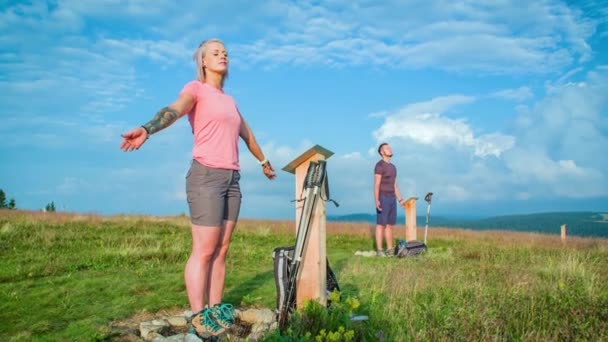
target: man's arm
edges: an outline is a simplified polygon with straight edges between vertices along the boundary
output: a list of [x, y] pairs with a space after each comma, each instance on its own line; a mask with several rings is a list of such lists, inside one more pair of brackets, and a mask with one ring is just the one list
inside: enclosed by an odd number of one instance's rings
[[381, 179], [382, 179], [382, 175], [380, 174], [374, 174], [374, 196], [376, 208], [381, 211], [379, 196]]
[[396, 196], [399, 203], [399, 204], [404, 205], [405, 201], [403, 198], [399, 189], [397, 180], [395, 177], [395, 182], [394, 187]]

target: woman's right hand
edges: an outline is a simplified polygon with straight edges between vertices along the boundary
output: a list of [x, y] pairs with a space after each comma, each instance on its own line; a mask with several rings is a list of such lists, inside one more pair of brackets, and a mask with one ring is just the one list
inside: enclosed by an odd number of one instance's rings
[[143, 145], [147, 139], [148, 135], [146, 131], [143, 127], [138, 127], [127, 132], [121, 135], [124, 138], [120, 146], [120, 147], [124, 152], [128, 152], [139, 149]]

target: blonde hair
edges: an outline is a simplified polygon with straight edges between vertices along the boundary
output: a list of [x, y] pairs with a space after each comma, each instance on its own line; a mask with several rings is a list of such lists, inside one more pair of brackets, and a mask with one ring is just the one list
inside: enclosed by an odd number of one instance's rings
[[[201, 82], [205, 82], [205, 72], [202, 60], [206, 53], [209, 43], [216, 42], [221, 44], [225, 46], [225, 44], [220, 40], [215, 38], [211, 38], [204, 41], [200, 44], [194, 53], [193, 58], [195, 62], [197, 79]], [[228, 71], [227, 69], [222, 80], [222, 86], [224, 85], [224, 81], [228, 78]]]

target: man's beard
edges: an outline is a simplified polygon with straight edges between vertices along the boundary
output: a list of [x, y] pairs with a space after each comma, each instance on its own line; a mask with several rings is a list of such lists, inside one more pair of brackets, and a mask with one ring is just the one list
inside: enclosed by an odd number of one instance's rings
[[387, 154], [385, 153], [384, 155], [389, 158], [392, 158], [393, 154]]

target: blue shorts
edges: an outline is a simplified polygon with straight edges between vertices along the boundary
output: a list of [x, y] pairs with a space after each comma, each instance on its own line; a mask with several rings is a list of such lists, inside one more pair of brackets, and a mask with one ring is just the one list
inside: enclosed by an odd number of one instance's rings
[[377, 215], [377, 224], [385, 226], [386, 225], [395, 225], [397, 216], [397, 206], [396, 197], [393, 195], [389, 195], [379, 194], [380, 207], [382, 208], [382, 212], [376, 209]]

